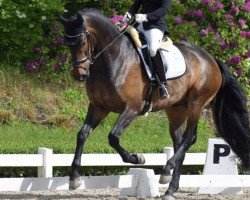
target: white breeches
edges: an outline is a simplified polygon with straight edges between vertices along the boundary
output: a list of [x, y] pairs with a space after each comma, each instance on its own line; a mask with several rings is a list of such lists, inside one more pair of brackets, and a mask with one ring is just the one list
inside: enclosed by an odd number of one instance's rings
[[147, 41], [149, 44], [150, 52], [150, 56], [153, 57], [156, 55], [158, 49], [160, 48], [161, 44], [164, 34], [161, 30], [154, 28], [155, 29], [145, 30], [142, 25], [141, 23], [137, 28], [140, 32], [144, 33], [145, 36]]

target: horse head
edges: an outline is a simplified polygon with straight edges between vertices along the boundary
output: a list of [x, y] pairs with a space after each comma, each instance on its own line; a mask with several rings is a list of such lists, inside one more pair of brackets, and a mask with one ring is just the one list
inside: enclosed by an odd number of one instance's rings
[[92, 54], [94, 47], [94, 40], [92, 39], [93, 35], [89, 32], [86, 26], [84, 18], [80, 11], [78, 12], [76, 16], [74, 16], [69, 19], [63, 18], [65, 17], [60, 16], [60, 19], [65, 28], [65, 32], [64, 37], [65, 43], [68, 47], [71, 53], [72, 59], [72, 74], [75, 79], [81, 81], [83, 81], [88, 77], [89, 73], [89, 68], [92, 62]]

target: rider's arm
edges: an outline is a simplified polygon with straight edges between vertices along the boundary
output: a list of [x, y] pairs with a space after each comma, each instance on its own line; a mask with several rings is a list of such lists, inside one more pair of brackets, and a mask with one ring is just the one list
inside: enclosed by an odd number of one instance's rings
[[132, 6], [129, 11], [129, 13], [133, 16], [137, 13], [138, 13], [139, 10], [141, 6], [142, 2], [142, 0], [135, 0]]
[[166, 15], [167, 11], [168, 10], [169, 10], [171, 2], [171, 0], [161, 0], [161, 7], [153, 12], [149, 13], [146, 13], [147, 17], [147, 19], [148, 21], [157, 19], [161, 17]]

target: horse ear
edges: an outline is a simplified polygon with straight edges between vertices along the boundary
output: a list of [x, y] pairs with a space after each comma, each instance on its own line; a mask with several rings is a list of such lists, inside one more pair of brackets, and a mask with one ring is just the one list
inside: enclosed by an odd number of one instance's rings
[[83, 25], [84, 21], [82, 14], [78, 11], [77, 14], [77, 20], [79, 23], [79, 25]]
[[68, 21], [68, 20], [61, 15], [59, 15], [59, 18], [61, 22], [65, 27], [66, 25]]

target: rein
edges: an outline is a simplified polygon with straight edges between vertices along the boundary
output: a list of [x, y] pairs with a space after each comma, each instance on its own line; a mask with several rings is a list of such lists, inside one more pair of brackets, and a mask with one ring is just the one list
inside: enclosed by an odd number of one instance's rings
[[[108, 45], [103, 48], [100, 52], [93, 56], [93, 52], [94, 50], [92, 44], [94, 43], [91, 41], [91, 37], [89, 32], [83, 23], [83, 26], [81, 30], [82, 32], [78, 34], [74, 35], [69, 35], [65, 34], [63, 35], [67, 38], [73, 39], [71, 38], [76, 38], [76, 41], [79, 36], [86, 35], [87, 39], [88, 46], [89, 48], [88, 53], [89, 51], [88, 55], [74, 62], [73, 63], [73, 67], [77, 67], [80, 64], [85, 62], [89, 60], [91, 65], [92, 64], [93, 64], [98, 57], [104, 52], [118, 39], [123, 35], [126, 31], [127, 26], [123, 29], [119, 35], [111, 41]], [[75, 46], [77, 43], [77, 41], [73, 43], [65, 43], [68, 45]], [[130, 24], [133, 26], [135, 23]]]

